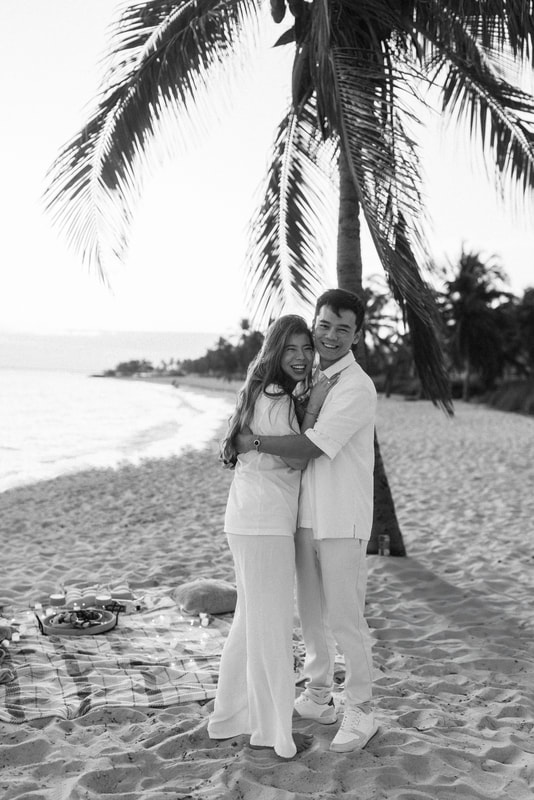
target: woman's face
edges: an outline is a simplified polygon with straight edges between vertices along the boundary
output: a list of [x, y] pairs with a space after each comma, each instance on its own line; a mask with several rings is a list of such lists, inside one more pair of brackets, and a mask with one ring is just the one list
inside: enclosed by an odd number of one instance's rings
[[281, 369], [290, 379], [296, 383], [302, 380], [310, 374], [312, 368], [314, 356], [314, 349], [308, 336], [304, 333], [298, 333], [289, 337], [283, 352], [281, 362]]

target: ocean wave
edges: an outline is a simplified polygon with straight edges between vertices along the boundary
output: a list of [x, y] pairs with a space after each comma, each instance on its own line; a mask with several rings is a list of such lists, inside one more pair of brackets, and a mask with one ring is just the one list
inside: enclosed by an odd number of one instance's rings
[[125, 463], [137, 463], [148, 458], [163, 458], [178, 455], [188, 448], [201, 448], [214, 436], [227, 419], [232, 407], [230, 399], [176, 388], [167, 384], [92, 378], [74, 374], [57, 372], [1, 370], [1, 400], [4, 431], [0, 464], [0, 491], [90, 468], [115, 467]]

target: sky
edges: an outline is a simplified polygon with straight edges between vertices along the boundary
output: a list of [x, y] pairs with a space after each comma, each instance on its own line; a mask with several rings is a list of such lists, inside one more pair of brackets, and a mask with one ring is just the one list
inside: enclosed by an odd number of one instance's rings
[[[190, 134], [187, 149], [148, 176], [134, 220], [130, 247], [124, 263], [109, 270], [110, 289], [84, 267], [44, 211], [42, 200], [46, 171], [61, 147], [83, 124], [99, 84], [101, 60], [106, 51], [108, 29], [118, 4], [112, 0], [0, 0], [0, 86], [4, 108], [0, 137], [2, 187], [1, 204], [0, 331], [56, 332], [73, 330], [218, 331], [223, 335], [236, 330], [241, 319], [249, 316], [242, 291], [247, 228], [276, 129], [287, 105], [291, 53], [270, 47], [285, 27], [269, 25], [260, 58], [246, 64], [245, 78], [232, 95], [209, 122], [206, 132]], [[498, 203], [493, 188], [450, 130], [442, 130], [437, 115], [421, 136], [429, 208], [434, 224], [430, 237], [435, 261], [439, 264], [457, 260], [463, 246], [487, 256], [496, 255], [509, 276], [512, 288], [517, 294], [534, 283], [534, 224], [514, 217]], [[364, 275], [382, 272], [369, 240], [363, 239]], [[325, 286], [335, 286], [334, 252], [325, 263]], [[286, 308], [309, 315], [310, 309]]]

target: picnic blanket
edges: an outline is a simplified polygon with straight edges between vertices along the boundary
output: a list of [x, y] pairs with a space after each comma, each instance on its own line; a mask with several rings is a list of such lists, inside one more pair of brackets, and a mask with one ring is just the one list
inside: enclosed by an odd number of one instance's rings
[[21, 625], [20, 640], [11, 644], [2, 664], [5, 682], [0, 683], [0, 720], [14, 724], [53, 716], [68, 719], [76, 718], [101, 707], [163, 707], [213, 698], [215, 694], [220, 656], [232, 619], [231, 615], [212, 619], [208, 627], [198, 626], [198, 619], [182, 616], [174, 600], [163, 591], [155, 591], [145, 596], [146, 603], [142, 611], [129, 615], [121, 614], [114, 629], [101, 634], [76, 637], [41, 635], [34, 611], [22, 611], [14, 617]]

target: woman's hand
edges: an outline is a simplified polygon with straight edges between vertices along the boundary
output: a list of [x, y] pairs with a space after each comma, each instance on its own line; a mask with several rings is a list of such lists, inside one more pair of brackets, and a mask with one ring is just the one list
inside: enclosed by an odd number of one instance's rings
[[310, 395], [306, 411], [311, 415], [318, 416], [323, 404], [331, 389], [338, 382], [340, 373], [338, 373], [328, 379], [324, 374], [320, 376], [319, 380], [315, 383], [311, 389]]
[[338, 381], [340, 373], [338, 373], [331, 378], [328, 378], [324, 375], [321, 376], [315, 385], [311, 389], [308, 401], [305, 407], [298, 416], [301, 433], [303, 433], [310, 428], [314, 426], [323, 404], [330, 391]]

